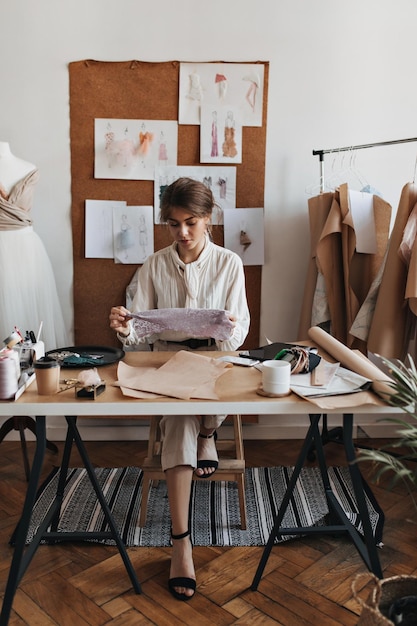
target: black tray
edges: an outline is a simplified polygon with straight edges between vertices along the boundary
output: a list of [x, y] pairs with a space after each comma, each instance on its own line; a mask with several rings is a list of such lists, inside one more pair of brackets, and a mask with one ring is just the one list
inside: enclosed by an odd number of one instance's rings
[[[54, 358], [59, 362], [62, 368], [74, 369], [94, 367], [98, 367], [115, 363], [122, 359], [125, 355], [124, 351], [118, 348], [103, 346], [98, 346], [84, 345], [82, 346], [74, 346], [59, 348], [46, 352], [45, 356], [49, 358]], [[65, 363], [63, 360], [65, 357], [60, 358], [59, 353], [75, 353], [81, 356], [91, 355], [93, 358], [91, 362], [80, 364]], [[95, 359], [94, 357], [101, 357]]]

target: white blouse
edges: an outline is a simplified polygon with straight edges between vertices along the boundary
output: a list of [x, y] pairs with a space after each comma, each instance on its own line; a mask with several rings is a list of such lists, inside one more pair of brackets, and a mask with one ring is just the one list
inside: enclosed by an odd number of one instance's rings
[[[139, 312], [153, 309], [176, 308], [220, 309], [230, 312], [236, 319], [236, 324], [231, 338], [224, 341], [216, 341], [217, 350], [233, 351], [238, 349], [243, 343], [249, 331], [250, 317], [246, 296], [245, 279], [243, 264], [239, 256], [231, 250], [218, 246], [207, 238], [205, 247], [196, 261], [185, 264], [179, 257], [175, 243], [152, 254], [137, 271], [128, 288], [128, 292], [133, 293], [132, 311]], [[178, 332], [172, 331], [165, 331], [150, 336], [145, 340], [152, 344], [159, 339], [169, 341], [182, 341], [189, 338]], [[131, 324], [130, 333], [126, 338], [119, 336], [127, 347], [146, 341], [137, 336]]]

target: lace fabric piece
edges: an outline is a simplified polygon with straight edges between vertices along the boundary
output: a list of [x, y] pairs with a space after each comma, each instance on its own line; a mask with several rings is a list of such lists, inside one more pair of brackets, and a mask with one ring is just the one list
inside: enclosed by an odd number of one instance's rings
[[211, 338], [222, 341], [230, 338], [234, 326], [225, 310], [205, 309], [171, 308], [169, 309], [153, 309], [148, 311], [136, 313], [130, 313], [134, 329], [139, 337], [143, 337], [169, 330], [182, 332], [190, 338]]

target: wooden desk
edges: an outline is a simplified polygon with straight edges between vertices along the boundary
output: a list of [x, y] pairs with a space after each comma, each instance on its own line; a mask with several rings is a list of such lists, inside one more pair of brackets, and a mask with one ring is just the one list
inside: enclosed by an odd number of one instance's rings
[[[112, 417], [189, 414], [208, 415], [214, 414], [269, 415], [309, 415], [310, 426], [301, 450], [290, 484], [279, 511], [252, 585], [252, 590], [257, 588], [275, 538], [278, 534], [317, 533], [318, 529], [281, 529], [281, 523], [299, 473], [311, 445], [315, 446], [331, 516], [340, 520], [341, 524], [320, 528], [321, 533], [345, 532], [350, 536], [368, 568], [378, 576], [383, 577], [373, 535], [358, 465], [350, 464], [352, 480], [364, 531], [364, 541], [341, 510], [331, 490], [319, 430], [320, 414], [314, 406], [292, 394], [284, 398], [266, 398], [255, 393], [261, 381], [261, 373], [253, 368], [234, 366], [218, 379], [216, 387], [219, 400], [179, 400], [172, 398], [140, 400], [124, 397], [119, 388], [115, 385], [117, 365], [110, 365], [99, 369], [102, 379], [106, 381], [106, 391], [94, 400], [76, 398], [73, 388], [52, 396], [41, 396], [37, 394], [36, 382], [32, 384], [17, 402], [0, 402], [0, 415], [34, 415], [36, 422], [36, 449], [22, 514], [15, 537], [15, 546], [0, 617], [0, 626], [7, 626], [15, 592], [42, 538], [59, 541], [92, 538], [91, 533], [65, 533], [57, 531], [66, 473], [73, 443], [77, 447], [103, 510], [111, 531], [104, 534], [114, 538], [135, 591], [140, 594], [141, 588], [102, 492], [95, 478], [94, 472], [76, 425], [77, 417], [85, 416], [90, 418], [108, 416]], [[61, 416], [67, 422], [67, 434], [61, 467], [62, 482], [58, 485], [55, 503], [30, 545], [26, 548], [26, 539], [39, 482], [46, 446], [46, 421], [49, 416]], [[159, 367], [169, 359], [172, 353], [135, 352], [126, 354], [125, 361], [130, 365]], [[353, 411], [346, 408], [343, 416], [346, 456], [349, 464], [355, 457], [352, 437]], [[368, 405], [365, 410], [370, 413], [393, 413], [392, 407]], [[78, 370], [62, 370], [61, 377], [77, 377]], [[212, 357], [220, 354], [211, 352], [205, 355]], [[327, 412], [340, 414], [340, 409]], [[51, 532], [46, 530], [51, 525]]]

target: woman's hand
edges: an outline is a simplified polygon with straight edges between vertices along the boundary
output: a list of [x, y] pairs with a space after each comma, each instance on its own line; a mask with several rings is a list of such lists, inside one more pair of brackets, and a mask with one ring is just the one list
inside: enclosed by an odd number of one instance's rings
[[128, 310], [123, 306], [118, 306], [116, 307], [112, 307], [109, 317], [110, 323], [110, 328], [119, 334], [126, 337], [129, 335], [130, 329], [129, 321], [131, 318]]
[[227, 310], [226, 314], [227, 313], [229, 321], [231, 322], [233, 326], [232, 325], [230, 336], [231, 337], [233, 336], [236, 325], [236, 317], [229, 312]]

